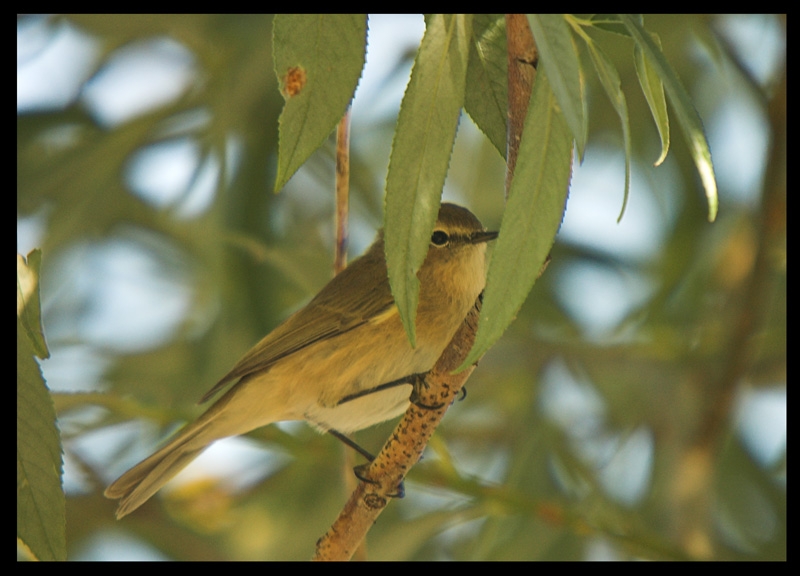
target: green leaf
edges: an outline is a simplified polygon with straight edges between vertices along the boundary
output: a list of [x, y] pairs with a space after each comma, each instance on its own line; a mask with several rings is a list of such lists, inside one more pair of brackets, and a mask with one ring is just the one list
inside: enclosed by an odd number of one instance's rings
[[540, 70], [535, 83], [519, 150], [519, 157], [500, 231], [490, 264], [475, 344], [459, 371], [475, 362], [499, 339], [515, 317], [539, 275], [552, 246], [563, 217], [570, 179], [572, 155], [572, 137], [549, 82], [549, 73]]
[[[635, 66], [639, 82], [660, 135], [662, 146], [661, 154], [653, 165], [658, 166], [664, 161], [668, 153], [670, 141], [669, 121], [663, 84], [650, 61], [645, 55], [638, 44], [635, 44]], [[651, 37], [660, 50], [661, 46], [660, 40], [657, 35], [650, 33]]]
[[18, 317], [20, 324], [25, 331], [35, 353], [39, 358], [44, 359], [49, 358], [49, 351], [44, 336], [41, 320], [41, 314], [39, 292], [39, 282], [42, 250], [34, 249], [28, 254], [27, 259], [17, 254]]
[[477, 14], [473, 16], [472, 35], [469, 51], [464, 108], [478, 127], [483, 131], [504, 159], [506, 155], [507, 113], [507, 86], [508, 82], [505, 19], [504, 15], [493, 15]]
[[678, 121], [688, 142], [691, 154], [703, 183], [709, 207], [709, 221], [714, 221], [718, 210], [717, 186], [710, 152], [701, 121], [688, 94], [676, 74], [651, 36], [633, 16], [621, 14], [619, 16], [663, 83], [667, 93], [675, 109]]
[[[65, 497], [61, 486], [62, 466], [62, 452], [54, 405], [33, 355], [41, 353], [36, 349], [44, 346], [40, 323], [36, 322], [36, 330], [31, 330], [31, 319], [40, 317], [38, 289], [28, 290], [30, 278], [20, 281], [18, 271], [17, 373], [17, 536], [30, 550], [35, 557], [42, 560], [66, 560], [65, 511]], [[29, 254], [30, 267], [38, 270], [39, 250]], [[24, 305], [21, 311], [19, 307], [20, 294], [24, 294]]]
[[623, 204], [618, 219], [618, 223], [622, 218], [629, 198], [631, 169], [631, 146], [630, 125], [625, 95], [622, 89], [619, 74], [611, 61], [607, 56], [592, 40], [587, 38], [586, 44], [591, 58], [602, 85], [620, 119], [622, 128], [625, 157], [625, 180]]
[[630, 37], [630, 34], [627, 29], [616, 14], [593, 14], [589, 20], [592, 26], [595, 28], [625, 36]]
[[275, 16], [273, 28], [273, 50], [275, 70], [286, 102], [279, 120], [279, 150], [275, 191], [281, 189], [297, 170], [324, 141], [331, 133], [351, 102], [365, 62], [367, 15], [280, 14]]
[[539, 65], [547, 71], [554, 94], [576, 142], [579, 158], [583, 157], [587, 136], [587, 125], [582, 96], [583, 92], [580, 77], [580, 67], [577, 50], [570, 31], [563, 15], [557, 14], [536, 14], [527, 16], [540, 54]]
[[426, 29], [401, 106], [394, 138], [387, 178], [385, 212], [385, 234], [387, 266], [393, 295], [411, 344], [415, 346], [415, 330], [414, 323], [418, 301], [419, 283], [416, 275], [427, 254], [431, 232], [434, 227], [463, 102], [471, 22], [471, 17], [463, 15], [434, 15], [426, 18]]

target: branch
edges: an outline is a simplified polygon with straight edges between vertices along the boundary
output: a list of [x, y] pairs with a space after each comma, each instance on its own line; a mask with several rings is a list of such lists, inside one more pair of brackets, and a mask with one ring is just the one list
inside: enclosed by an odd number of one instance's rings
[[506, 24], [508, 63], [508, 105], [507, 144], [507, 166], [505, 187], [507, 199], [513, 178], [519, 146], [538, 64], [538, 50], [525, 14], [506, 14]]
[[347, 250], [349, 239], [348, 226], [349, 183], [350, 161], [349, 153], [350, 131], [350, 111], [349, 107], [337, 126], [336, 155], [336, 182], [335, 186], [336, 208], [336, 251], [334, 265], [334, 273], [337, 274], [345, 268], [347, 263]]

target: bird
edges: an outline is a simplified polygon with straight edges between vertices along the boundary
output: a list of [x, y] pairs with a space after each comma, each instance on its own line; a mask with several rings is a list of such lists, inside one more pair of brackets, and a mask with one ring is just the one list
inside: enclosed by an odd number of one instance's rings
[[199, 400], [202, 404], [228, 388], [201, 416], [178, 431], [164, 446], [120, 476], [105, 491], [105, 497], [120, 500], [115, 516], [120, 519], [137, 509], [216, 440], [242, 434], [279, 421], [304, 420], [321, 432], [330, 432], [338, 437], [399, 416], [408, 408], [413, 376], [429, 372], [485, 287], [485, 243], [497, 237], [497, 232], [486, 231], [477, 217], [464, 207], [442, 202], [424, 262], [417, 273], [420, 289], [416, 320], [416, 345], [411, 347], [389, 287], [383, 230], [366, 252], [328, 282], [308, 304], [290, 316], [253, 347]]

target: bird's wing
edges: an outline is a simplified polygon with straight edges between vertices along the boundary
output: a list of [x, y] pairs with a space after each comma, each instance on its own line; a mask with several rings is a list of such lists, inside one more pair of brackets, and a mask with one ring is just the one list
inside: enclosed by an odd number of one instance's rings
[[378, 241], [366, 254], [352, 262], [347, 268], [334, 278], [303, 308], [290, 317], [266, 336], [239, 360], [235, 366], [201, 399], [200, 404], [208, 400], [232, 381], [270, 368], [275, 362], [317, 342], [340, 335], [366, 323], [391, 309], [394, 305], [387, 277], [382, 242]]

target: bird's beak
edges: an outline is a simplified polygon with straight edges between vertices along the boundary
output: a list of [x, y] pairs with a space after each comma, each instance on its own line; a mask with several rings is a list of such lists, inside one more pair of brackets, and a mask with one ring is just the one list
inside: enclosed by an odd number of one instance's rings
[[487, 242], [496, 239], [498, 235], [498, 231], [482, 231], [473, 233], [470, 237], [471, 243], [475, 244]]

